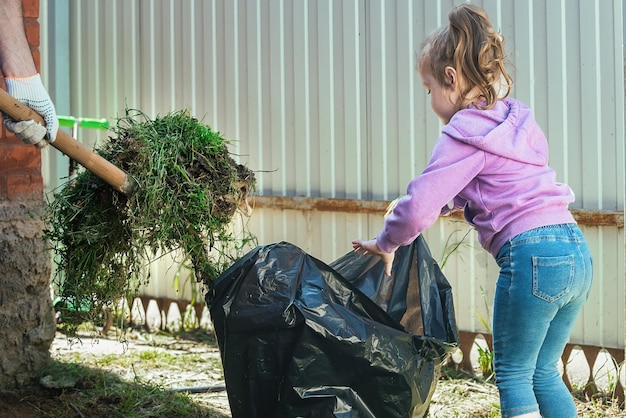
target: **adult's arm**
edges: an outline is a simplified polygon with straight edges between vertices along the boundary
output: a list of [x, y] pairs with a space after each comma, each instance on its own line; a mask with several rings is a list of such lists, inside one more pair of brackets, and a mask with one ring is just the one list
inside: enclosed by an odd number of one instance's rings
[[55, 139], [59, 127], [55, 107], [38, 74], [29, 46], [25, 31], [21, 0], [0, 0], [0, 70], [4, 76], [7, 92], [21, 102], [32, 108], [43, 116], [47, 126], [43, 127], [34, 121], [13, 121], [6, 117], [4, 119], [5, 126], [24, 142], [42, 148]]
[[31, 76], [37, 73], [25, 32], [21, 0], [2, 0], [0, 3], [0, 25], [2, 29], [0, 31], [0, 70], [5, 77], [18, 76]]

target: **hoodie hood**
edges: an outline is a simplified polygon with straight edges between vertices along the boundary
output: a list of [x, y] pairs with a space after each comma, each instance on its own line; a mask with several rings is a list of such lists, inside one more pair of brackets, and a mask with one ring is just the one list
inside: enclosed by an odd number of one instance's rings
[[498, 101], [491, 110], [480, 110], [473, 106], [457, 111], [448, 124], [443, 127], [443, 133], [457, 140], [480, 149], [489, 153], [524, 163], [541, 166], [547, 165], [548, 159], [548, 145], [544, 134], [537, 124], [531, 111], [526, 105], [514, 99], [508, 98]]

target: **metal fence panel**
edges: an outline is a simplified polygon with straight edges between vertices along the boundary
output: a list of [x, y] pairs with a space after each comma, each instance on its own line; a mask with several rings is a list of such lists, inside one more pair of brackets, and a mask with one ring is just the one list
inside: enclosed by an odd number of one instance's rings
[[[415, 55], [424, 36], [446, 22], [448, 9], [461, 0], [397, 0], [291, 1], [277, 0], [52, 0], [41, 3], [42, 72], [59, 109], [78, 117], [104, 117], [114, 122], [127, 108], [140, 109], [150, 116], [185, 108], [231, 140], [239, 160], [258, 172], [258, 194], [266, 196], [298, 196], [366, 200], [390, 200], [404, 193], [407, 182], [424, 168], [442, 126], [433, 114], [415, 67]], [[624, 211], [624, 98], [622, 40], [622, 1], [562, 0], [484, 0], [475, 2], [484, 6], [505, 37], [515, 84], [512, 94], [531, 105], [551, 144], [551, 164], [577, 194], [576, 209]], [[289, 240], [324, 261], [331, 261], [349, 250], [350, 239], [374, 235], [380, 226], [379, 214], [257, 208], [249, 224], [261, 243]], [[596, 275], [593, 292], [574, 334], [581, 343], [623, 347], [624, 277], [624, 237], [621, 225], [584, 227], [593, 249]], [[460, 326], [466, 330], [482, 330], [480, 316], [487, 316], [496, 273], [493, 262], [473, 239], [449, 259], [445, 269], [455, 288]], [[47, 149], [44, 164], [47, 189], [63, 181], [66, 160]], [[448, 237], [462, 226], [445, 222], [436, 223], [426, 234], [434, 253], [441, 251]], [[90, 145], [107, 134], [80, 130], [79, 139]], [[165, 264], [153, 272], [153, 280], [162, 280], [173, 267]]]

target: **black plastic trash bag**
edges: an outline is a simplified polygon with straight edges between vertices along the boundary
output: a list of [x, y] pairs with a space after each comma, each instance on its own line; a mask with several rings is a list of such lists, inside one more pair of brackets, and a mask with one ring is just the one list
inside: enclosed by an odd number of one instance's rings
[[235, 263], [216, 280], [214, 287], [206, 296], [220, 349], [232, 417], [325, 417], [360, 418], [422, 417], [426, 415], [441, 364], [456, 346], [458, 340], [450, 286], [431, 256], [421, 235], [414, 243], [397, 251], [391, 280], [384, 277], [382, 263], [378, 257], [366, 257], [350, 252], [329, 266], [286, 242], [257, 247]]

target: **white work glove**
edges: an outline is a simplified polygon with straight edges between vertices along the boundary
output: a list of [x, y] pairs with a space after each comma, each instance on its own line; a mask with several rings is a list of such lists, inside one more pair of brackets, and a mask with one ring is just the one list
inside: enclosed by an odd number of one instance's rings
[[17, 122], [5, 117], [4, 119], [4, 123], [8, 130], [14, 134], [25, 143], [34, 145], [38, 148], [43, 148], [48, 145], [48, 141], [44, 139], [47, 134], [46, 128], [34, 120], [18, 121]]
[[[7, 93], [31, 108], [42, 116], [46, 125], [44, 135], [40, 138], [36, 138], [32, 136], [23, 137], [12, 129], [6, 122], [7, 128], [26, 143], [31, 144], [36, 144], [39, 148], [43, 148], [48, 142], [41, 143], [41, 140], [47, 135], [47, 141], [51, 143], [55, 140], [59, 126], [55, 107], [47, 91], [43, 85], [39, 74], [26, 77], [6, 77], [5, 82], [7, 89]], [[29, 135], [33, 135], [38, 134], [39, 130], [32, 129], [28, 129], [22, 125], [21, 128], [23, 133], [29, 132]], [[9, 119], [5, 115], [5, 121]]]

